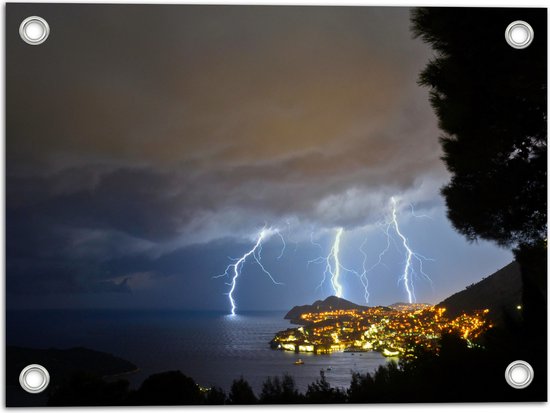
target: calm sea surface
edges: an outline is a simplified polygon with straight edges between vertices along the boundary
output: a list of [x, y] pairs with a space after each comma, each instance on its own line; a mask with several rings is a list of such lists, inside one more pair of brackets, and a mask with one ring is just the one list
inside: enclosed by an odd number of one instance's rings
[[[203, 386], [219, 386], [227, 390], [233, 379], [243, 376], [258, 393], [261, 389], [261, 385], [267, 376], [291, 374], [302, 391], [306, 390], [308, 384], [318, 379], [320, 370], [332, 367], [325, 375], [332, 386], [349, 387], [352, 371], [371, 372], [387, 361], [379, 353], [336, 353], [329, 355], [297, 354], [269, 349], [269, 342], [277, 331], [293, 326], [283, 319], [284, 313], [264, 312], [252, 312], [232, 317], [218, 313], [163, 311], [29, 311], [7, 312], [7, 344], [12, 345], [37, 348], [57, 348], [84, 347], [113, 354], [132, 362], [140, 368], [139, 372], [127, 376], [133, 387], [137, 387], [150, 374], [171, 370], [179, 370], [192, 377]], [[306, 363], [302, 365], [292, 364], [299, 356]]]

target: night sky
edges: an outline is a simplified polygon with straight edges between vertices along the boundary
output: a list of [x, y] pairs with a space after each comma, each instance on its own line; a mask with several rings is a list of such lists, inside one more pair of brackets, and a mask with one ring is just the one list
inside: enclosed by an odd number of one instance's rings
[[[415, 283], [418, 302], [436, 302], [503, 267], [513, 259], [511, 253], [484, 242], [470, 244], [450, 227], [439, 188], [450, 179], [440, 158], [437, 122], [428, 100], [428, 91], [415, 84], [419, 73], [433, 55], [426, 45], [411, 36], [408, 8], [196, 6], [7, 5], [6, 234], [7, 308], [158, 308], [228, 310], [228, 279], [213, 278], [254, 245], [257, 234], [266, 225], [278, 229], [286, 242], [285, 254], [280, 258], [282, 243], [277, 235], [266, 241], [262, 254], [264, 267], [283, 285], [274, 285], [253, 261], [246, 263], [235, 292], [239, 310], [280, 310], [332, 295], [329, 282], [317, 290], [325, 266], [307, 262], [329, 252], [336, 228], [344, 227], [340, 260], [348, 268], [360, 271], [363, 257], [359, 249], [366, 237], [367, 266], [374, 264], [387, 243], [380, 223], [388, 216], [391, 196], [399, 200], [398, 221], [412, 248], [435, 261], [426, 261], [424, 269], [434, 282], [418, 279]], [[382, 264], [370, 273], [370, 306], [406, 300], [402, 283], [397, 283], [404, 266], [404, 252], [394, 240]], [[28, 15], [38, 15], [48, 20], [52, 34], [42, 46], [28, 46], [18, 36], [19, 23]], [[362, 285], [355, 275], [343, 274], [344, 298], [364, 304]]]

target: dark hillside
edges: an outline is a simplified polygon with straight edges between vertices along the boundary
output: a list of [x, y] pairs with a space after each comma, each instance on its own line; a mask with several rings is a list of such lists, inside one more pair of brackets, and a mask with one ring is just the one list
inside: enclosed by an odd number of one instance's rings
[[520, 270], [517, 262], [512, 262], [500, 270], [476, 283], [469, 286], [464, 290], [454, 294], [437, 305], [447, 309], [446, 315], [451, 318], [459, 315], [464, 312], [469, 312], [486, 308], [490, 309], [489, 318], [497, 323], [502, 322], [505, 313], [511, 316], [517, 315], [520, 310], [516, 307], [522, 305], [522, 283]]

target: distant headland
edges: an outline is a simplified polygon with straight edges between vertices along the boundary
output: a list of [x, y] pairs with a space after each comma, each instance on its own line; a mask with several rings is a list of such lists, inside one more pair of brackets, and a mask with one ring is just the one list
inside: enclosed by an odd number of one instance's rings
[[[295, 306], [285, 315], [284, 319], [288, 319], [291, 323], [300, 325], [307, 324], [307, 321], [302, 318], [302, 315], [308, 313], [320, 313], [338, 310], [346, 311], [351, 310], [362, 311], [366, 311], [375, 307], [364, 306], [356, 304], [348, 300], [334, 296], [330, 296], [323, 300], [318, 300], [310, 305]], [[378, 306], [375, 308], [386, 309], [409, 309], [413, 308], [420, 309], [430, 305], [431, 304], [410, 304], [401, 302], [386, 306]]]

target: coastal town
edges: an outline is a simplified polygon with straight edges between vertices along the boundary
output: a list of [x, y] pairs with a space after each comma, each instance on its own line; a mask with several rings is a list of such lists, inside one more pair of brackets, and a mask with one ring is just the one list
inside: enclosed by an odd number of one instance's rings
[[493, 325], [486, 318], [489, 310], [484, 309], [450, 319], [445, 316], [445, 308], [424, 304], [401, 304], [388, 307], [367, 307], [304, 312], [294, 322], [302, 326], [278, 332], [271, 342], [272, 348], [300, 353], [308, 353], [323, 354], [341, 351], [359, 352], [376, 351], [387, 357], [411, 357], [416, 350], [437, 351], [438, 341], [444, 333], [455, 333], [472, 345], [479, 336]]

